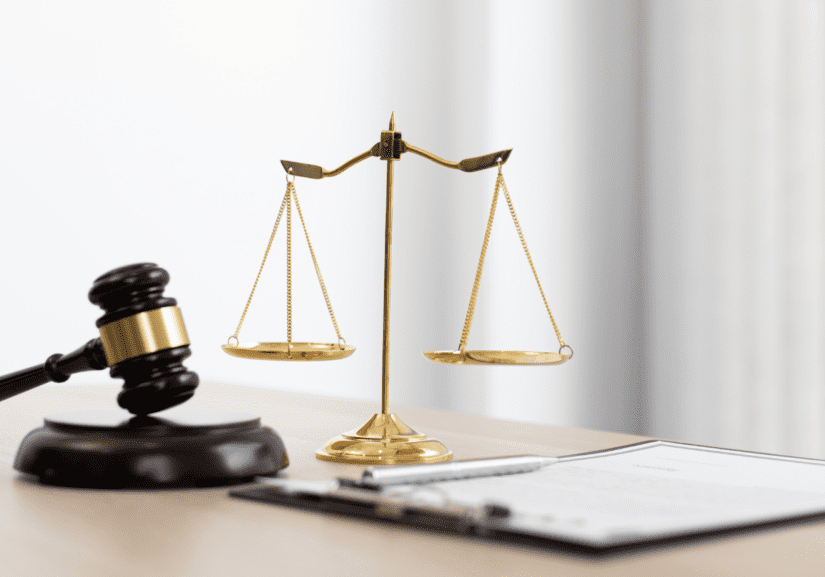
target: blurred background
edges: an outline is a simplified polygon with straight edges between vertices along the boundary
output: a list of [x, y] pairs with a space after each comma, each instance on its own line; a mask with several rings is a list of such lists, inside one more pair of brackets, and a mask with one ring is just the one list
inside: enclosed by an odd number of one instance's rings
[[[825, 458], [825, 1], [490, 1], [443, 2], [1, 2], [0, 13], [0, 374], [36, 364], [55, 352], [68, 352], [96, 335], [94, 321], [102, 314], [85, 297], [95, 277], [132, 262], [157, 262], [173, 275], [167, 293], [179, 300], [195, 352], [187, 364], [205, 381], [380, 401], [385, 165], [372, 158], [335, 178], [296, 182], [309, 232], [343, 336], [358, 349], [349, 359], [332, 363], [278, 363], [235, 359], [219, 350], [235, 330], [259, 266], [286, 186], [280, 158], [334, 168], [375, 144], [394, 110], [404, 140], [453, 161], [514, 147], [504, 174], [551, 309], [576, 358], [558, 367], [463, 367], [431, 364], [420, 352], [458, 346], [495, 182], [495, 169], [465, 175], [408, 154], [395, 166], [390, 403], [449, 409], [507, 419], [610, 430], [763, 451]], [[468, 348], [556, 351], [558, 344], [505, 205], [499, 204]], [[285, 230], [280, 229], [241, 334], [241, 341], [286, 341]], [[293, 243], [294, 341], [336, 341], [306, 246], [296, 228]], [[115, 385], [104, 372], [75, 376], [72, 381]]]

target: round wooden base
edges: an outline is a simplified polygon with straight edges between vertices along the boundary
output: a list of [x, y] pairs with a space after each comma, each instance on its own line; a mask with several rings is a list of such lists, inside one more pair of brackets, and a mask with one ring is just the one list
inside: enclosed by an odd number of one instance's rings
[[43, 427], [31, 431], [22, 441], [14, 462], [15, 469], [38, 478], [41, 483], [60, 486], [108, 489], [144, 489], [210, 487], [236, 484], [251, 481], [255, 475], [272, 475], [289, 464], [285, 448], [276, 431], [260, 425], [260, 418], [234, 411], [188, 407], [176, 407], [150, 415], [137, 417], [121, 409], [92, 410], [63, 413], [46, 418]]

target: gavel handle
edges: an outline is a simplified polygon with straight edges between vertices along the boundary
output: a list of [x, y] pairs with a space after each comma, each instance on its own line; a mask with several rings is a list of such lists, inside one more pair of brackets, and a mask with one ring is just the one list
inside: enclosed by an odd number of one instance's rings
[[56, 354], [49, 357], [43, 365], [38, 365], [0, 377], [0, 401], [4, 400], [50, 382], [64, 382], [73, 374], [80, 372], [92, 370], [100, 370], [108, 366], [101, 340], [99, 338], [88, 341], [85, 345], [66, 355]]

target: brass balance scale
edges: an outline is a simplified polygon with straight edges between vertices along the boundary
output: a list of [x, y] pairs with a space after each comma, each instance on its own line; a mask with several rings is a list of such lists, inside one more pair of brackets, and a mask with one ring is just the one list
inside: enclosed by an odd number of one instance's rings
[[[394, 112], [387, 131], [381, 131], [381, 140], [369, 150], [353, 158], [334, 170], [328, 171], [319, 166], [286, 161], [280, 161], [287, 173], [287, 189], [280, 207], [261, 266], [236, 331], [222, 347], [226, 353], [240, 358], [291, 361], [320, 361], [346, 358], [355, 351], [355, 347], [347, 345], [340, 332], [302, 214], [294, 182], [296, 177], [317, 179], [336, 176], [369, 157], [377, 157], [387, 162], [383, 321], [382, 388], [382, 410], [360, 427], [332, 439], [316, 452], [316, 457], [323, 460], [356, 464], [380, 464], [431, 463], [451, 460], [453, 454], [440, 442], [416, 431], [404, 424], [398, 416], [389, 412], [389, 325], [394, 161], [400, 160], [402, 153], [411, 152], [445, 167], [470, 173], [498, 166], [493, 199], [468, 309], [458, 348], [454, 350], [427, 351], [423, 354], [433, 362], [460, 365], [558, 365], [573, 357], [573, 349], [565, 344], [548, 305], [503, 177], [502, 169], [513, 149], [455, 162], [447, 161], [403, 141], [396, 129]], [[560, 346], [558, 352], [487, 350], [467, 350], [466, 345], [472, 322], [481, 275], [500, 190], [502, 190]], [[287, 342], [241, 342], [238, 337], [284, 211], [287, 219]], [[291, 240], [292, 236], [292, 203], [293, 199], [301, 222], [318, 278], [338, 339], [336, 343], [292, 342]]]

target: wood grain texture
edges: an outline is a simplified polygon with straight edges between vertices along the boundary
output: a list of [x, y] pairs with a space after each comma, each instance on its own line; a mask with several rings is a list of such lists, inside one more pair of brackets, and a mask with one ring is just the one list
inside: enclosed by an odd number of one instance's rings
[[[582, 575], [739, 575], [818, 574], [825, 561], [825, 525], [811, 524], [649, 549], [606, 558], [589, 557], [565, 552], [485, 542], [411, 529], [286, 509], [228, 498], [226, 489], [132, 492], [61, 489], [34, 485], [18, 477], [10, 465], [18, 443], [29, 430], [40, 425], [46, 414], [75, 409], [114, 406], [118, 386], [48, 385], [0, 404], [0, 558], [13, 560], [14, 575], [118, 575], [124, 577], [158, 575], [377, 575]], [[287, 476], [301, 479], [326, 479], [359, 476], [363, 467], [318, 461], [313, 452], [329, 438], [369, 417], [378, 407], [367, 403], [205, 383], [189, 405], [243, 410], [262, 415], [262, 422], [277, 429], [286, 443], [291, 461]], [[500, 421], [432, 409], [397, 408], [407, 423], [443, 441], [459, 459], [525, 453], [556, 455], [601, 449], [643, 440], [638, 436]]]

